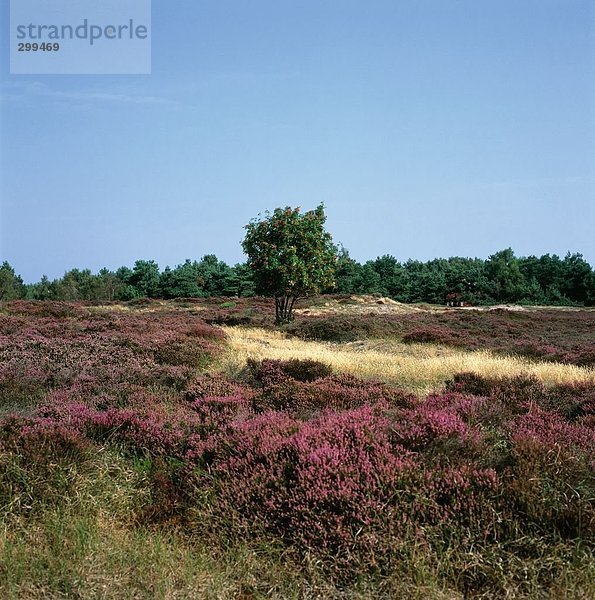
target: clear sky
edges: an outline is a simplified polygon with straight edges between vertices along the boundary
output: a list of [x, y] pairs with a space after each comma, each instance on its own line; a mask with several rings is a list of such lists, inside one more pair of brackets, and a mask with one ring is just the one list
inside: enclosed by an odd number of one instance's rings
[[400, 260], [458, 256], [485, 257], [510, 245], [518, 255], [578, 252], [595, 265], [595, 1], [584, 0], [152, 0], [152, 75], [85, 76], [9, 75], [8, 2], [2, 2], [0, 141], [1, 160], [0, 260], [8, 260], [27, 282], [61, 276], [68, 269], [131, 266], [136, 259], [155, 259], [162, 268], [211, 253], [231, 264], [242, 260], [243, 225], [267, 209], [289, 205], [308, 209], [325, 202], [328, 230], [360, 261], [391, 253]]

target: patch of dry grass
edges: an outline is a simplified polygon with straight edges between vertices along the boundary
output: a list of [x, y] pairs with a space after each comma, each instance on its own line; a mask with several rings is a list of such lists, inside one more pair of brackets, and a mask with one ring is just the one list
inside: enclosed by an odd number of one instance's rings
[[248, 358], [288, 360], [292, 358], [317, 360], [328, 364], [336, 371], [349, 373], [362, 378], [379, 380], [399, 385], [422, 395], [440, 386], [455, 374], [462, 372], [474, 372], [488, 378], [499, 377], [511, 377], [522, 374], [532, 375], [546, 384], [589, 382], [595, 383], [595, 370], [557, 363], [540, 363], [517, 357], [502, 356], [486, 351], [467, 351], [429, 344], [404, 344], [392, 341], [360, 342], [340, 344], [306, 341], [290, 337], [284, 333], [257, 328], [243, 328], [223, 327], [231, 346], [219, 363], [220, 368], [231, 374], [240, 372]]

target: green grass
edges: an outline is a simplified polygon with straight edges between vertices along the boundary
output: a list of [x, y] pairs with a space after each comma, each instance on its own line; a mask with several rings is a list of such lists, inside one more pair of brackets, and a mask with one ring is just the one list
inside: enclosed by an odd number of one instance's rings
[[234, 308], [236, 305], [236, 303], [232, 301], [228, 301], [220, 304], [219, 303], [219, 308], [225, 309], [226, 308]]
[[[27, 492], [35, 489], [36, 481], [28, 481], [20, 493], [14, 488], [11, 501], [3, 504], [0, 534], [0, 598], [215, 598], [258, 597], [300, 598], [300, 580], [291, 571], [281, 574], [279, 553], [272, 545], [250, 548], [239, 542], [232, 547], [218, 545], [215, 539], [195, 539], [176, 526], [165, 524], [151, 527], [142, 523], [143, 510], [150, 501], [150, 491], [142, 463], [124, 458], [111, 450], [84, 464], [62, 468], [62, 477], [70, 479], [71, 493], [61, 497], [58, 482], [62, 478], [54, 473], [47, 493], [32, 496]], [[36, 476], [23, 472], [21, 482]]]

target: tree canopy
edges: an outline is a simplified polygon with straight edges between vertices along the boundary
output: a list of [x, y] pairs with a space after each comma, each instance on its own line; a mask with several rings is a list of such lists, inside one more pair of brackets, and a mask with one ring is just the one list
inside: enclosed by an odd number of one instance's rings
[[337, 256], [337, 247], [333, 244], [331, 235], [324, 229], [326, 219], [324, 207], [321, 203], [316, 209], [301, 214], [299, 208], [278, 208], [261, 220], [255, 219], [246, 226], [247, 232], [242, 246], [253, 274], [257, 292], [275, 298], [277, 323], [287, 322], [292, 319], [292, 312], [296, 300], [333, 287]]
[[[539, 305], [595, 305], [595, 271], [581, 255], [568, 253], [562, 258], [556, 255], [519, 257], [509, 248], [497, 252], [487, 259], [454, 257], [434, 259], [426, 262], [415, 260], [400, 262], [393, 256], [386, 255], [362, 264], [350, 257], [349, 252], [342, 247], [330, 272], [319, 282], [318, 291], [323, 293], [358, 294], [380, 294], [402, 302], [424, 302], [443, 304], [447, 295], [455, 293], [468, 303], [486, 305], [504, 302]], [[40, 300], [89, 301], [125, 301], [143, 297], [167, 298], [227, 296], [248, 297], [257, 293], [275, 296], [274, 287], [268, 289], [263, 278], [270, 270], [257, 271], [261, 276], [258, 287], [255, 280], [257, 273], [248, 262], [229, 266], [212, 254], [207, 254], [199, 261], [189, 259], [179, 265], [160, 271], [157, 263], [151, 260], [138, 260], [132, 268], [124, 266], [114, 271], [104, 267], [96, 275], [88, 269], [73, 268], [57, 279], [51, 280], [44, 275], [38, 283], [24, 284], [22, 279], [6, 260], [0, 266], [0, 302], [23, 298]], [[269, 283], [279, 283], [279, 273]], [[316, 285], [307, 293], [317, 293]]]

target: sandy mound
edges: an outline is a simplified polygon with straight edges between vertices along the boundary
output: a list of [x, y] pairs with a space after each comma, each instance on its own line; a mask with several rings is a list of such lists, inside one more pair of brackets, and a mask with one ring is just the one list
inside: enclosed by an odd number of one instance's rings
[[386, 297], [380, 297], [369, 295], [351, 295], [349, 296], [331, 297], [319, 303], [314, 301], [310, 306], [296, 309], [294, 313], [312, 316], [335, 314], [353, 315], [362, 314], [399, 314], [423, 311], [425, 309], [421, 307], [402, 303]]

